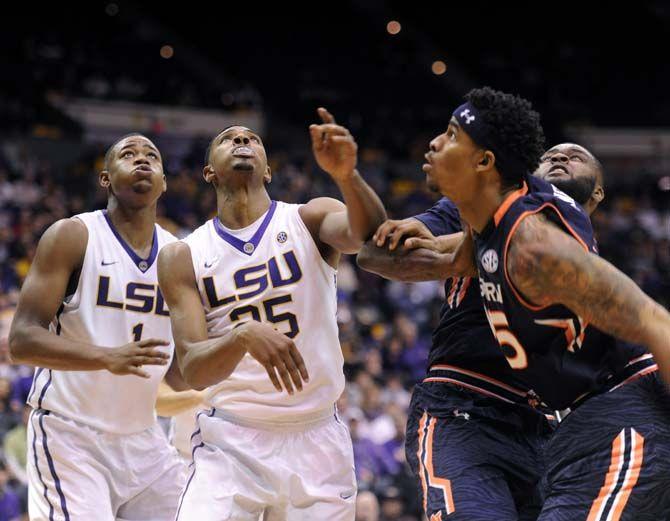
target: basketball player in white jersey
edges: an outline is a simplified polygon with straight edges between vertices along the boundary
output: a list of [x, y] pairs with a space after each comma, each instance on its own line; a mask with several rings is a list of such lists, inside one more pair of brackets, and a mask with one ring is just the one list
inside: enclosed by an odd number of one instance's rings
[[180, 521], [266, 520], [313, 520], [346, 521], [354, 519], [356, 489], [351, 441], [348, 430], [337, 418], [334, 404], [344, 388], [343, 361], [336, 320], [336, 269], [341, 253], [355, 253], [385, 218], [382, 202], [356, 171], [357, 145], [347, 130], [337, 124], [324, 108], [318, 111], [325, 124], [309, 126], [316, 161], [337, 183], [346, 204], [330, 198], [317, 198], [301, 206], [271, 200], [265, 188], [272, 178], [263, 143], [255, 132], [239, 125], [227, 128], [212, 140], [203, 177], [217, 190], [218, 215], [181, 242], [168, 245], [159, 256], [159, 283], [169, 305], [179, 365], [187, 383], [198, 390], [209, 387], [207, 403], [212, 409], [200, 413], [191, 451], [194, 459], [177, 517]]
[[115, 520], [172, 521], [186, 476], [185, 467], [157, 425], [154, 408], [158, 388], [172, 356], [169, 318], [165, 302], [158, 289], [155, 259], [160, 248], [176, 239], [155, 223], [157, 200], [167, 188], [160, 153], [148, 138], [135, 134], [121, 139], [109, 149], [98, 182], [108, 190], [108, 209], [79, 215], [56, 222], [42, 235], [32, 267], [24, 283], [10, 334], [10, 348], [13, 361], [37, 366], [28, 402], [33, 408], [28, 429], [29, 516], [31, 520], [111, 521]]

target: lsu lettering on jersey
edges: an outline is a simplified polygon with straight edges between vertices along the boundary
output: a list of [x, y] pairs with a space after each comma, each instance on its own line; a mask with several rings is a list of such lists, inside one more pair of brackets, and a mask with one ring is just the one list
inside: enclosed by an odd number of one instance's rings
[[194, 270], [205, 313], [209, 338], [220, 337], [245, 321], [254, 320], [268, 323], [293, 339], [305, 362], [310, 378], [301, 391], [291, 395], [276, 390], [263, 367], [247, 352], [230, 377], [209, 388], [209, 405], [230, 415], [248, 419], [274, 422], [297, 421], [315, 416], [332, 414], [334, 404], [344, 388], [343, 362], [336, 319], [336, 272], [322, 257], [310, 233], [299, 214], [300, 206], [273, 201], [265, 216], [247, 228], [253, 235], [244, 240], [224, 228], [217, 217], [209, 221], [183, 240], [190, 246]]
[[[171, 341], [171, 329], [167, 307], [158, 287], [156, 265], [156, 257], [161, 247], [177, 239], [156, 224], [152, 248], [148, 259], [141, 259], [129, 246], [114, 227], [105, 210], [75, 215], [88, 228], [88, 240], [83, 263], [75, 291], [65, 298], [50, 326], [50, 330], [61, 336], [103, 347], [118, 347], [135, 340], [155, 338]], [[146, 365], [142, 368], [151, 375], [147, 379], [132, 375], [115, 375], [105, 370], [91, 371], [65, 371], [37, 368], [28, 401], [32, 407], [52, 411], [106, 432], [128, 434], [145, 430], [155, 424], [155, 402], [159, 385], [169, 366]], [[173, 344], [159, 348], [173, 354]]]
[[590, 221], [583, 208], [567, 195], [549, 184], [534, 178], [531, 192], [526, 184], [506, 200], [483, 231], [475, 237], [480, 289], [489, 323], [509, 364], [515, 371], [517, 376], [539, 395], [544, 402], [554, 409], [562, 409], [573, 406], [581, 398], [590, 393], [600, 391], [612, 382], [621, 381], [654, 365], [653, 359], [642, 348], [621, 343], [591, 326], [563, 305], [537, 306], [526, 300], [516, 289], [507, 276], [507, 253], [510, 240], [522, 219], [540, 212], [574, 238], [585, 250], [595, 254], [597, 249]]

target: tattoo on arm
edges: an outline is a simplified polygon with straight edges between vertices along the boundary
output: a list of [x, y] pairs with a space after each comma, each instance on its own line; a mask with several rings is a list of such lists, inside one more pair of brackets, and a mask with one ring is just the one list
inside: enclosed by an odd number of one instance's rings
[[627, 341], [649, 345], [655, 327], [654, 320], [668, 320], [668, 313], [648, 296], [629, 278], [605, 260], [587, 251], [573, 238], [542, 215], [532, 215], [522, 221], [511, 241], [506, 261], [510, 281], [521, 294], [537, 305], [563, 304], [595, 327]]

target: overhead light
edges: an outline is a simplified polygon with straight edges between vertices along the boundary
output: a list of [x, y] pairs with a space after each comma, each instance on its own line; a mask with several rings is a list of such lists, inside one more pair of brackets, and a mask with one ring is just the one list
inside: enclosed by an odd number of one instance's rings
[[447, 69], [447, 65], [443, 61], [439, 60], [433, 62], [431, 68], [432, 72], [436, 75], [441, 75], [445, 73]]
[[392, 35], [397, 35], [401, 30], [401, 24], [397, 21], [393, 20], [388, 22], [386, 28], [387, 28], [387, 32]]
[[165, 59], [169, 59], [173, 57], [174, 53], [174, 50], [172, 46], [168, 45], [165, 45], [161, 47], [160, 52], [160, 56]]

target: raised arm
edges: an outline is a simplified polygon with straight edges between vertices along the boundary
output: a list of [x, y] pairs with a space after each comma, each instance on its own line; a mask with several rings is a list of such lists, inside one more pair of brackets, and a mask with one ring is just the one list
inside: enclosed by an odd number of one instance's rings
[[82, 265], [89, 235], [84, 224], [77, 219], [63, 219], [50, 227], [40, 239], [34, 261], [23, 285], [16, 312], [11, 326], [9, 340], [10, 354], [14, 362], [61, 370], [96, 370], [105, 369], [116, 374], [133, 374], [144, 377], [150, 376], [139, 367], [145, 365], [165, 365], [169, 355], [152, 348], [170, 343], [165, 339], [148, 339], [138, 342], [133, 342], [117, 348], [102, 347], [72, 338], [66, 338], [49, 330], [49, 325], [56, 315], [65, 297], [70, 279], [75, 278]]
[[247, 352], [263, 365], [276, 389], [281, 392], [280, 377], [289, 393], [293, 394], [293, 385], [302, 391], [302, 380], [307, 380], [308, 376], [303, 360], [292, 340], [266, 324], [253, 321], [246, 322], [220, 337], [208, 339], [205, 315], [196, 283], [189, 246], [181, 241], [164, 246], [158, 257], [158, 277], [161, 290], [168, 305], [179, 368], [186, 383], [195, 390], [202, 390], [225, 379], [230, 375]]
[[525, 298], [538, 305], [563, 304], [598, 329], [629, 342], [645, 345], [654, 356], [665, 382], [670, 384], [670, 313], [642, 292], [634, 282], [602, 258], [588, 252], [575, 240], [542, 215], [532, 215], [522, 220], [517, 231], [512, 237], [506, 262], [510, 281]]
[[344, 203], [328, 198], [316, 198], [300, 208], [301, 216], [317, 241], [321, 242], [342, 253], [356, 253], [363, 244], [386, 218], [386, 214], [383, 204], [375, 192], [365, 181], [356, 169], [357, 157], [357, 144], [347, 129], [336, 124], [334, 118], [327, 110], [320, 108], [318, 112], [324, 124], [310, 126], [310, 134], [314, 155], [320, 167], [331, 175], [343, 195]]

